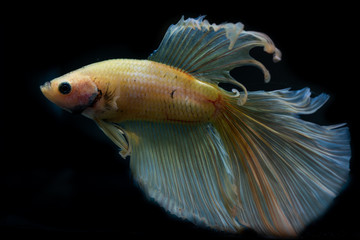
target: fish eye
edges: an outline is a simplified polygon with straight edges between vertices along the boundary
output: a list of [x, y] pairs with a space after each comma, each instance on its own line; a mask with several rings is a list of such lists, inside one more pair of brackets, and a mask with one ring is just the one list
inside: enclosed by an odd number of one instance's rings
[[63, 82], [59, 84], [58, 88], [59, 92], [65, 95], [70, 93], [71, 91], [71, 87], [70, 83], [66, 82]]

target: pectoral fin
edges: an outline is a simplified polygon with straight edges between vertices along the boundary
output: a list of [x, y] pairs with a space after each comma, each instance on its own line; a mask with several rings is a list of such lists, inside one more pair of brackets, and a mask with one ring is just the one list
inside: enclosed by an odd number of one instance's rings
[[119, 155], [120, 154], [122, 158], [125, 158], [130, 155], [131, 151], [131, 148], [128, 142], [126, 137], [126, 133], [118, 124], [104, 121], [102, 120], [96, 120], [96, 122], [101, 130], [105, 133], [105, 135], [109, 137], [120, 149]]

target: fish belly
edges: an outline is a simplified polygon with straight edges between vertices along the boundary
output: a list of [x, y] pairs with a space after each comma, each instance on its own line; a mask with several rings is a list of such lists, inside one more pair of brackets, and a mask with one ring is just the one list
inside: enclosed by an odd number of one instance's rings
[[119, 97], [117, 101], [117, 121], [135, 120], [179, 122], [188, 123], [210, 121], [215, 115], [220, 105], [221, 95], [217, 86], [200, 81], [188, 74], [172, 67], [159, 63], [147, 60], [123, 60], [127, 70], [121, 78], [119, 89]]

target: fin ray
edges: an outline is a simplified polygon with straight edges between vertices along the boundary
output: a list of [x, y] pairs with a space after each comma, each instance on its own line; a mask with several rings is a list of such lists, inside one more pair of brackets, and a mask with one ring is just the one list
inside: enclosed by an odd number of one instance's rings
[[234, 190], [233, 174], [228, 162], [228, 157], [223, 147], [220, 137], [215, 129], [210, 124], [188, 125], [169, 123], [139, 122], [124, 122], [123, 127], [139, 136], [139, 140], [134, 142], [130, 135], [130, 143], [133, 149], [130, 166], [134, 177], [149, 197], [155, 200], [162, 206], [176, 216], [187, 219], [195, 223], [209, 226], [213, 228], [230, 231], [240, 231], [243, 227], [231, 213], [231, 209], [235, 209], [237, 196]]
[[266, 68], [258, 61], [252, 58], [249, 53], [252, 48], [262, 46], [267, 53], [272, 53], [274, 61], [279, 61], [281, 58], [281, 53], [275, 46], [269, 37], [265, 34], [251, 31], [244, 31], [242, 23], [211, 24], [202, 16], [197, 19], [190, 18], [185, 20], [183, 16], [178, 23], [169, 27], [159, 47], [148, 59], [170, 65], [183, 70], [191, 74], [195, 77], [201, 80], [217, 83], [222, 82], [234, 82], [229, 73], [231, 69], [245, 65], [253, 65], [258, 67], [263, 71], [265, 80], [270, 81], [270, 75]]

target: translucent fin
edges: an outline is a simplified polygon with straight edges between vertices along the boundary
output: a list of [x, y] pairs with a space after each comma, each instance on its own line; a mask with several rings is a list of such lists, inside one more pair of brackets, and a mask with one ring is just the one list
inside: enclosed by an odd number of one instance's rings
[[281, 54], [268, 36], [262, 33], [243, 30], [243, 23], [227, 23], [218, 25], [210, 23], [202, 17], [195, 19], [190, 18], [186, 20], [182, 17], [178, 23], [169, 27], [159, 47], [148, 59], [170, 65], [183, 70], [204, 81], [208, 81], [217, 83], [222, 82], [237, 84], [237, 82], [230, 76], [229, 71], [234, 68], [246, 65], [253, 65], [258, 67], [263, 71], [266, 83], [270, 80], [270, 75], [268, 71], [261, 63], [254, 59], [249, 55], [249, 51], [253, 48], [261, 45], [267, 53], [273, 53], [273, 60], [278, 62], [281, 58]]
[[223, 115], [215, 125], [226, 147], [225, 148], [229, 155], [233, 172], [240, 192], [238, 203], [240, 207], [237, 216], [241, 223], [263, 234], [279, 236], [293, 236], [297, 234], [310, 222], [315, 219], [325, 211], [347, 181], [349, 170], [349, 161], [351, 157], [348, 128], [342, 125], [322, 126], [299, 119], [298, 114], [309, 114], [314, 112], [322, 106], [328, 98], [327, 94], [322, 94], [312, 99], [308, 88], [296, 91], [291, 91], [287, 89], [268, 92], [261, 91], [249, 92], [249, 98], [245, 105], [239, 106], [234, 98], [229, 98]]
[[217, 132], [210, 124], [196, 125], [171, 124], [167, 123], [134, 122], [124, 122], [123, 126], [127, 131], [131, 132], [129, 140], [133, 150], [130, 165], [134, 177], [149, 197], [153, 199], [170, 212], [181, 218], [186, 219], [194, 223], [228, 231], [239, 231], [242, 227], [235, 217], [238, 196], [236, 194], [233, 173], [229, 164], [228, 156], [223, 147], [222, 142]]
[[121, 149], [119, 153], [123, 159], [130, 155], [131, 151], [130, 145], [128, 143], [125, 136], [126, 135], [124, 130], [117, 124], [100, 120], [95, 120], [99, 127], [105, 134], [107, 136]]

